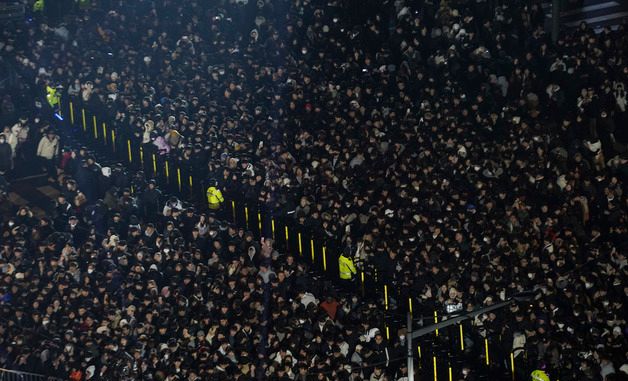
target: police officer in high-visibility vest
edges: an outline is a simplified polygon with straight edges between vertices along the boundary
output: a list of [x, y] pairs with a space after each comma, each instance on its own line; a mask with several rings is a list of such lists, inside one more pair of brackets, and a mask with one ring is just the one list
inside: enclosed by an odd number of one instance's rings
[[346, 287], [350, 287], [353, 283], [354, 278], [357, 272], [357, 271], [352, 259], [350, 258], [349, 253], [342, 252], [338, 259], [339, 271], [339, 275], [341, 282]]
[[45, 5], [45, 1], [43, 0], [36, 0], [34, 3], [32, 8], [33, 12], [43, 12]]
[[60, 96], [57, 92], [57, 89], [50, 86], [46, 86], [46, 98], [50, 106], [54, 111], [58, 108], [60, 101]]
[[209, 186], [207, 189], [206, 194], [209, 210], [216, 210], [220, 209], [221, 203], [224, 202], [224, 199], [221, 192], [217, 187], [217, 181], [213, 179], [209, 181]]
[[550, 381], [550, 379], [546, 372], [545, 371], [536, 369], [538, 370], [534, 370], [531, 374], [531, 380], [534, 381]]

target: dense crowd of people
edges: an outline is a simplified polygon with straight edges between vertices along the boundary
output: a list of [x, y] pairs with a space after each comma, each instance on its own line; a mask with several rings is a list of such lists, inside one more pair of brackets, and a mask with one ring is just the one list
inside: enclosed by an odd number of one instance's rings
[[[62, 191], [46, 217], [36, 219], [26, 206], [2, 220], [0, 366], [52, 374], [64, 379], [205, 380], [406, 380], [404, 332], [386, 337], [378, 302], [320, 287], [302, 262], [208, 210], [160, 193], [158, 183], [115, 166], [107, 177], [85, 147], [63, 147], [43, 98], [45, 86], [60, 86], [64, 96], [96, 113], [113, 127], [122, 143], [129, 139], [148, 153], [166, 155], [199, 178], [216, 180], [223, 193], [282, 215], [294, 210], [294, 224], [341, 244], [342, 251], [390, 285], [393, 309], [412, 295], [420, 300], [415, 313], [426, 315], [458, 305], [469, 312], [531, 289], [538, 293], [532, 303], [477, 317], [467, 340], [476, 351], [483, 337], [495, 338], [500, 352], [515, 354], [526, 370], [542, 368], [559, 380], [623, 380], [628, 374], [626, 332], [627, 198], [623, 189], [628, 174], [626, 94], [628, 79], [625, 26], [596, 33], [584, 24], [551, 42], [544, 30], [545, 15], [538, 1], [417, 1], [225, 0], [208, 3], [197, 1], [105, 1], [100, 8], [83, 10], [55, 23], [38, 14], [29, 23], [2, 31], [2, 57], [12, 61], [22, 81], [2, 102], [3, 132], [0, 136], [0, 172], [9, 173], [16, 159], [36, 156]], [[469, 381], [486, 375], [478, 362], [467, 359], [453, 377]]]

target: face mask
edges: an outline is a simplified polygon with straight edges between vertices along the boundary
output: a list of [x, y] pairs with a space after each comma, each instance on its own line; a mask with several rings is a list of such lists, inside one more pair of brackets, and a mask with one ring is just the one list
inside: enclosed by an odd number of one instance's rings
[[95, 271], [94, 270], [93, 268], [89, 268], [88, 271], [89, 274], [91, 274]]

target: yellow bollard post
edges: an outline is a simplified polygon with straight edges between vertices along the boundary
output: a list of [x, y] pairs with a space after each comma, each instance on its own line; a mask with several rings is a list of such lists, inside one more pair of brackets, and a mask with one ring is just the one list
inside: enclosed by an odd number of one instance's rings
[[286, 248], [289, 248], [289, 233], [288, 228], [289, 227], [285, 226], [285, 236]]
[[140, 159], [140, 161], [142, 168], [144, 164], [144, 159], [143, 148], [141, 145], [139, 149]]
[[409, 311], [411, 316], [413, 315], [413, 304], [412, 297], [409, 297], [408, 300]]
[[128, 155], [129, 163], [132, 163], [132, 159], [131, 144], [130, 140], [128, 140], [127, 143], [128, 151]]
[[249, 228], [249, 219], [248, 206], [245, 206], [245, 221], [247, 229]]
[[272, 236], [274, 240], [275, 238], [275, 220], [273, 216], [271, 219], [271, 226]]
[[310, 247], [311, 251], [311, 258], [313, 264], [315, 260], [315, 259], [314, 242], [312, 238], [310, 242], [311, 243]]
[[106, 123], [104, 122], [103, 121], [102, 126], [103, 136], [105, 144], [106, 146], [107, 142], [107, 134]]
[[130, 188], [131, 194], [134, 194], [134, 187], [132, 184]]
[[461, 324], [459, 324], [460, 340], [460, 345], [461, 351], [464, 351], [464, 340], [463, 329], [463, 325]]
[[74, 125], [74, 111], [73, 104], [70, 100], [69, 104], [70, 112], [70, 120], [72, 125]]
[[182, 188], [181, 177], [181, 173], [180, 168], [177, 168], [177, 177], [179, 192], [181, 192]]
[[386, 285], [384, 285], [384, 294], [385, 310], [387, 311], [389, 307], [388, 296], [388, 286]]
[[257, 216], [258, 220], [258, 230], [260, 233], [261, 235], [262, 231], [262, 223], [261, 214], [258, 210]]
[[96, 117], [94, 114], [92, 119], [93, 121], [93, 126], [94, 138], [97, 139], [98, 139], [97, 121]]
[[490, 365], [489, 353], [488, 340], [486, 337], [484, 341], [485, 343], [485, 351], [486, 361], [486, 365]]
[[385, 327], [386, 333], [386, 339], [389, 340], [390, 340], [390, 336], [389, 327], [386, 323]]
[[169, 163], [167, 159], [165, 162], [165, 173], [167, 182], [169, 185]]
[[233, 221], [235, 224], [236, 220], [236, 212], [235, 201], [232, 200], [232, 211]]
[[153, 162], [153, 166], [154, 176], [158, 175], [157, 174], [157, 164], [156, 155], [154, 152], [152, 155]]
[[452, 369], [451, 364], [448, 368], [449, 381], [453, 381]]
[[83, 129], [85, 133], [86, 131], [86, 120], [85, 109], [82, 109], [82, 115]]
[[193, 186], [193, 180], [192, 175], [189, 175], [189, 187], [192, 188]]
[[360, 272], [361, 282], [361, 289], [362, 297], [366, 296], [365, 295], [365, 276], [364, 271], [361, 270]]
[[436, 356], [433, 356], [433, 367], [434, 377], [434, 381], [436, 381], [438, 380], [437, 369], [437, 363]]
[[327, 269], [326, 252], [326, 246], [323, 246], [323, 268], [325, 272]]
[[112, 141], [113, 152], [115, 153], [116, 151], [116, 141], [115, 130], [112, 130], [112, 137], [111, 141]]
[[512, 380], [515, 381], [515, 373], [514, 356], [514, 352], [511, 352], [510, 356], [511, 370], [512, 376]]
[[302, 244], [302, 236], [300, 231], [298, 234], [299, 253], [300, 257], [301, 256], [303, 255]]
[[[434, 321], [436, 325], [438, 322], [438, 315], [436, 309], [434, 312]], [[438, 338], [439, 333], [438, 329], [436, 329], [435, 332], [435, 333]]]

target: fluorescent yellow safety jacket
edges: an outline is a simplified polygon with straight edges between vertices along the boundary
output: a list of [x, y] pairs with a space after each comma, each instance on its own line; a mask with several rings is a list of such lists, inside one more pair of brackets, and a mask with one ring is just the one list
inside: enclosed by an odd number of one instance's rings
[[540, 370], [536, 370], [531, 373], [531, 377], [532, 381], [550, 381], [550, 379], [549, 377], [544, 371]]
[[33, 12], [41, 12], [44, 10], [45, 2], [44, 0], [36, 0], [34, 3], [32, 8]]
[[60, 101], [60, 97], [56, 89], [49, 86], [46, 87], [46, 91], [47, 93], [46, 98], [49, 104], [52, 108], [57, 107]]
[[220, 190], [213, 186], [210, 186], [207, 190], [206, 194], [208, 205], [210, 209], [219, 209], [221, 203], [225, 201]]
[[351, 280], [357, 271], [354, 265], [353, 260], [341, 254], [338, 259], [339, 267], [339, 273], [340, 279], [345, 280]]

